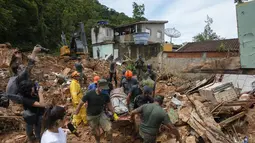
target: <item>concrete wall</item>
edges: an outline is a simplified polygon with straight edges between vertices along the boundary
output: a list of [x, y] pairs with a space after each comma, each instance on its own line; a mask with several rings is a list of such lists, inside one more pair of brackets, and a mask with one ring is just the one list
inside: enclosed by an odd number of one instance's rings
[[[166, 40], [164, 40], [164, 36], [165, 24], [142, 24], [142, 32], [146, 32], [146, 28], [150, 29], [151, 31], [151, 36], [149, 37], [149, 41], [157, 43], [162, 43]], [[162, 34], [161, 38], [158, 38], [157, 36], [157, 32], [161, 32]]]
[[[189, 53], [188, 52], [185, 58], [184, 53], [166, 53], [160, 52], [157, 57], [152, 58], [146, 62], [152, 64], [153, 68], [160, 71], [162, 73], [171, 73], [177, 76], [179, 76], [183, 78], [194, 79], [202, 79], [207, 77], [211, 75], [210, 74], [194, 73], [183, 73], [184, 70], [191, 64], [198, 64], [203, 62], [206, 61], [204, 60], [209, 61], [215, 60], [223, 57], [203, 57], [203, 54], [199, 53], [195, 53], [192, 55], [196, 57], [192, 57], [191, 55], [193, 54]], [[199, 55], [201, 56], [196, 56]]]
[[94, 28], [91, 29], [91, 34], [92, 44], [101, 43], [108, 41], [113, 41], [114, 39], [114, 32], [112, 28], [106, 27], [99, 27], [99, 32], [97, 37], [96, 39], [96, 35], [94, 31]]

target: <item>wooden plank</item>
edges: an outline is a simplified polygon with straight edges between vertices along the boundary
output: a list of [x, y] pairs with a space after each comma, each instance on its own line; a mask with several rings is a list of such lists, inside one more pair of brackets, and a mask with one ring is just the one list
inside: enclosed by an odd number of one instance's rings
[[243, 112], [241, 112], [223, 121], [218, 124], [222, 127], [224, 127], [230, 123], [244, 116], [246, 113], [244, 110]]

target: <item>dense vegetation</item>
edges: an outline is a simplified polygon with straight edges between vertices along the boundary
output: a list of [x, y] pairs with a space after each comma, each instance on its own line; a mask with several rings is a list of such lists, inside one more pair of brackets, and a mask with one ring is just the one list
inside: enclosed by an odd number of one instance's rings
[[61, 42], [61, 36], [62, 31], [65, 32], [67, 40], [70, 40], [71, 35], [77, 26], [78, 22], [84, 22], [88, 43], [91, 43], [90, 37], [90, 33], [91, 29], [98, 21], [102, 20], [106, 20], [112, 25], [116, 25], [123, 24], [136, 21], [134, 19], [127, 16], [123, 13], [119, 13], [114, 10], [102, 5], [96, 0], [0, 0], [0, 43], [9, 42], [16, 46], [25, 50], [28, 50], [33, 45], [38, 43], [48, 48], [55, 49], [57, 50], [60, 46]]

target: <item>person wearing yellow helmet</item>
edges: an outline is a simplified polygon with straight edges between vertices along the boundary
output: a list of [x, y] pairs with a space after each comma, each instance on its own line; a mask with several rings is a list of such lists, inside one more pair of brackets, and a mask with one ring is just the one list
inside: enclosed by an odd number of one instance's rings
[[[70, 91], [72, 99], [72, 103], [75, 109], [77, 107], [81, 99], [82, 99], [83, 93], [81, 89], [81, 87], [79, 81], [80, 77], [80, 73], [76, 71], [74, 72], [73, 72], [71, 76], [72, 78], [72, 80], [70, 86]], [[86, 110], [85, 106], [83, 106], [78, 114], [73, 116], [73, 118], [72, 123], [77, 127], [81, 122], [82, 120], [84, 124], [87, 124], [86, 111]]]

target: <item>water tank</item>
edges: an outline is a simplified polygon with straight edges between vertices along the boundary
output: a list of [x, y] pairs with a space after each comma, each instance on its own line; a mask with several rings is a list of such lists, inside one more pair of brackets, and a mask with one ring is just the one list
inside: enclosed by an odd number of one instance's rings
[[133, 36], [135, 44], [142, 44], [147, 45], [148, 43], [149, 35], [150, 37], [149, 33], [145, 32], [140, 32], [142, 33], [135, 33]]

